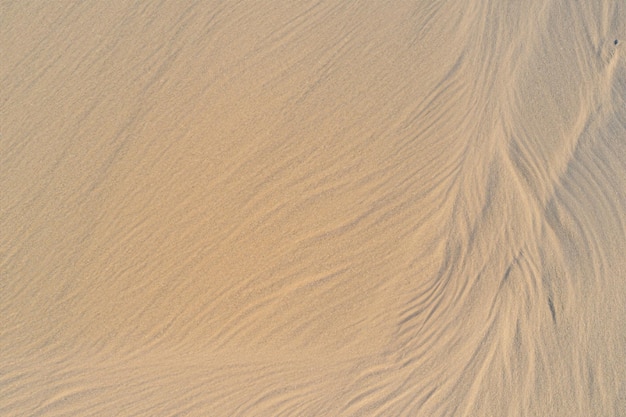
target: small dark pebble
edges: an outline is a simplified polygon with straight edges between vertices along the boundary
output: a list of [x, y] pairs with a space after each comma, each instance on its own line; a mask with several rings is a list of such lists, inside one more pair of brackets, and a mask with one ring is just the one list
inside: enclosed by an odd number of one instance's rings
[[614, 41], [614, 45], [617, 45], [619, 41], [616, 39]]

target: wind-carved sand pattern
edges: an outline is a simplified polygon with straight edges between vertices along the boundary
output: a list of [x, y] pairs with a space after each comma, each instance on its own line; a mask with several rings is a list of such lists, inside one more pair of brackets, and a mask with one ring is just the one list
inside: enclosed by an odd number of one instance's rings
[[337, 0], [269, 2], [0, 2], [0, 416], [626, 416], [626, 69], [622, 39], [626, 38], [626, 13], [623, 2], [471, 1], [360, 2]]

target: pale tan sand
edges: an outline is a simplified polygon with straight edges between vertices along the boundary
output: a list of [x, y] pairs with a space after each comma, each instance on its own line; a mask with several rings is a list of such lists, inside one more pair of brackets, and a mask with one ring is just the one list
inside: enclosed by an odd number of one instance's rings
[[404, 1], [2, 1], [0, 14], [0, 416], [626, 416], [626, 2]]

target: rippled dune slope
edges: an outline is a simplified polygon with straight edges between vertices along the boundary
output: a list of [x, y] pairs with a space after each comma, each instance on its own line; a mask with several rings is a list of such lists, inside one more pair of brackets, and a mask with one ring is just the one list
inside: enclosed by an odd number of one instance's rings
[[0, 416], [626, 416], [626, 5], [618, 0], [574, 3], [563, 1], [233, 1], [2, 1], [0, 6]]

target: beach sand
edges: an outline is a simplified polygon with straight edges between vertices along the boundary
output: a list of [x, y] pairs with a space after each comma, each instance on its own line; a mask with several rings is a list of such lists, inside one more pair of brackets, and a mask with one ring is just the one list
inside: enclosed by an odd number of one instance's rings
[[571, 4], [565, 1], [244, 1], [3, 1], [0, 11], [0, 416], [564, 416], [626, 416], [626, 3], [604, 0]]

